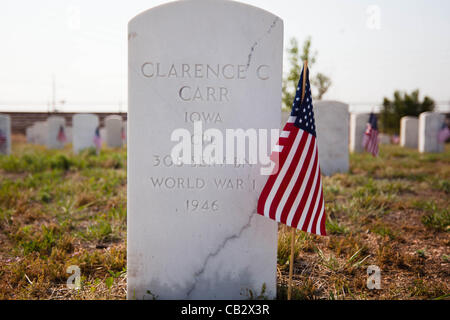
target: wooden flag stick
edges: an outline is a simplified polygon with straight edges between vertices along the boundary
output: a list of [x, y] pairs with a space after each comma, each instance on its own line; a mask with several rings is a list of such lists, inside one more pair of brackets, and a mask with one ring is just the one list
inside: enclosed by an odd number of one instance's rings
[[294, 261], [294, 255], [295, 249], [294, 251], [295, 243], [296, 228], [291, 228], [292, 233], [291, 236], [291, 248], [290, 259], [289, 270], [288, 289], [287, 300], [291, 300], [292, 286], [293, 269]]
[[304, 62], [303, 73], [302, 86], [301, 97], [301, 101], [302, 103], [305, 95], [306, 78], [306, 73], [308, 66], [308, 62], [306, 61]]
[[[292, 233], [291, 238], [291, 247], [290, 258], [289, 271], [288, 288], [287, 299], [291, 301], [292, 291], [292, 283], [293, 271], [294, 263], [295, 247], [295, 243], [296, 229], [292, 227], [291, 229]], [[304, 64], [303, 72], [302, 85], [301, 98], [301, 102], [302, 104], [305, 95], [306, 77], [306, 71], [308, 67], [307, 65], [307, 61], [305, 61]]]

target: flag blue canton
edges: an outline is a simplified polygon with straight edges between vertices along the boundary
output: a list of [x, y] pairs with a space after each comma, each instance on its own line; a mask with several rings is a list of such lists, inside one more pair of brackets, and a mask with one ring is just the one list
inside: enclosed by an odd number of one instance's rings
[[301, 99], [302, 92], [303, 74], [303, 70], [297, 87], [296, 94], [292, 108], [291, 116], [295, 117], [295, 126], [311, 134], [316, 138], [316, 131], [312, 100], [310, 83], [309, 80], [309, 69], [307, 69], [306, 73], [305, 92], [305, 96], [302, 102]]
[[372, 129], [377, 130], [378, 130], [377, 123], [377, 118], [375, 114], [373, 113], [371, 113], [369, 118], [369, 122], [371, 126]]

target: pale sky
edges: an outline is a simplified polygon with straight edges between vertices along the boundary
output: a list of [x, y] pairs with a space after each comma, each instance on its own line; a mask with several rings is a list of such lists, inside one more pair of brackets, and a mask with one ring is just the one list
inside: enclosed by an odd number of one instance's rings
[[[318, 51], [318, 60], [312, 71], [321, 71], [332, 79], [333, 85], [324, 98], [350, 103], [353, 110], [381, 103], [384, 96], [391, 97], [395, 89], [410, 91], [417, 88], [440, 103], [440, 107], [450, 111], [450, 0], [309, 0], [241, 0], [246, 3], [268, 10], [284, 20], [285, 36], [285, 46], [289, 44], [289, 39], [295, 36], [301, 43], [308, 36], [312, 36], [313, 48]], [[110, 1], [104, 0], [1, 0], [0, 8], [0, 110], [26, 110], [45, 111], [52, 98], [52, 74], [56, 80], [56, 100], [66, 100], [67, 104], [59, 109], [63, 111], [83, 110], [96, 111], [126, 111], [127, 93], [127, 22], [142, 11], [170, 1], [148, 0]]]

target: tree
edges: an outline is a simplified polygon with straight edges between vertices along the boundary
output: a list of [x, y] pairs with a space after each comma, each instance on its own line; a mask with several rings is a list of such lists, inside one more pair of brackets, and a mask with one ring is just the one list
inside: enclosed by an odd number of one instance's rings
[[381, 130], [386, 133], [395, 134], [399, 134], [400, 124], [400, 119], [404, 116], [419, 116], [420, 113], [428, 111], [433, 111], [435, 107], [435, 102], [427, 96], [424, 97], [423, 101], [420, 101], [419, 96], [419, 91], [418, 89], [409, 94], [405, 92], [395, 91], [393, 100], [392, 101], [385, 97], [383, 103], [383, 107], [380, 114]]
[[321, 100], [323, 96], [328, 90], [332, 83], [330, 79], [322, 73], [318, 73], [313, 80], [313, 84], [317, 89], [318, 92], [315, 98], [318, 100]]
[[[289, 47], [287, 51], [289, 57], [290, 69], [287, 75], [283, 80], [282, 93], [282, 100], [285, 107], [290, 108], [295, 97], [296, 89], [299, 80], [303, 65], [303, 61], [307, 61], [310, 69], [315, 64], [317, 57], [317, 51], [312, 52], [311, 45], [311, 37], [308, 37], [303, 44], [302, 51], [300, 54], [297, 38], [291, 38]], [[325, 75], [321, 73], [317, 73], [317, 75], [310, 77], [313, 90], [318, 92], [313, 98], [320, 100], [328, 90], [332, 83], [330, 79]]]

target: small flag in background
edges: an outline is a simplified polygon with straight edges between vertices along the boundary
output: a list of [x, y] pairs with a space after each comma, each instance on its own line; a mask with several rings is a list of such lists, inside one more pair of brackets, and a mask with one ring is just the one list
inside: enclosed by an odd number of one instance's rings
[[[307, 68], [302, 73], [293, 105], [291, 114], [280, 136], [278, 144], [272, 154], [271, 159], [277, 159], [274, 172], [269, 177], [259, 198], [257, 212], [262, 215], [297, 229], [320, 235], [326, 235], [325, 225], [326, 217], [324, 205], [322, 182], [317, 150], [316, 131], [309, 78], [309, 72]], [[303, 75], [307, 75], [303, 86]], [[302, 87], [304, 87], [304, 96], [302, 100]]]
[[377, 118], [375, 114], [371, 113], [369, 118], [369, 122], [367, 124], [367, 128], [364, 134], [363, 141], [363, 146], [367, 152], [371, 152], [373, 156], [377, 156], [378, 154], [379, 148]]
[[124, 142], [126, 139], [125, 130], [123, 126], [121, 129], [121, 138]]
[[101, 148], [102, 144], [102, 140], [100, 134], [100, 130], [98, 126], [95, 131], [94, 142], [95, 146], [96, 146], [98, 152]]
[[441, 143], [445, 143], [450, 136], [450, 130], [447, 125], [446, 123], [443, 123], [442, 127], [438, 134], [438, 141]]
[[64, 130], [64, 126], [61, 125], [59, 129], [58, 135], [57, 138], [58, 141], [63, 144], [65, 143], [67, 139], [66, 138], [65, 132]]

